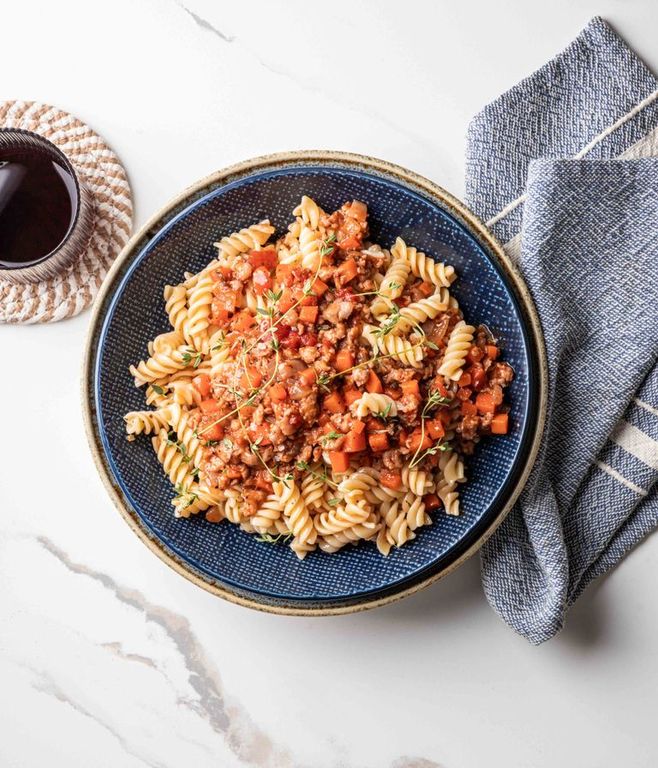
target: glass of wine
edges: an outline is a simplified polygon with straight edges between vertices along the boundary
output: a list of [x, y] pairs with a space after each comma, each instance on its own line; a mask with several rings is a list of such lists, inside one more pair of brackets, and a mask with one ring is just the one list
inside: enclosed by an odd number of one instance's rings
[[37, 134], [23, 130], [0, 129], [0, 279], [12, 283], [32, 283], [51, 278], [63, 271], [85, 251], [92, 233], [94, 214], [93, 196], [80, 180], [68, 159], [54, 144]]

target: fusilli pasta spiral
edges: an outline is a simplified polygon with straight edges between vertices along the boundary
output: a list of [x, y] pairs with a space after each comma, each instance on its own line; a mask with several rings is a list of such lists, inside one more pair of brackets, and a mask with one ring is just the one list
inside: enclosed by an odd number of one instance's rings
[[385, 394], [371, 393], [366, 392], [350, 406], [357, 418], [362, 419], [366, 417], [369, 413], [376, 414], [385, 414], [387, 419], [396, 417], [398, 412], [396, 400]]
[[460, 378], [465, 359], [473, 340], [474, 327], [466, 324], [462, 319], [455, 326], [450, 336], [443, 360], [438, 372], [450, 380], [455, 381]]
[[397, 238], [396, 242], [392, 249], [396, 257], [404, 259], [410, 266], [412, 274], [426, 282], [429, 282], [438, 287], [449, 287], [456, 278], [454, 267], [435, 260], [413, 247], [408, 247], [402, 238]]

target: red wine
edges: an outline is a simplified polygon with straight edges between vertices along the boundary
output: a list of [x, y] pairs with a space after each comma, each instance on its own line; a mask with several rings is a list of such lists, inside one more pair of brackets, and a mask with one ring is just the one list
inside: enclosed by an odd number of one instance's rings
[[31, 266], [45, 259], [65, 241], [74, 224], [78, 209], [78, 191], [76, 182], [71, 172], [55, 154], [42, 147], [16, 144], [16, 146], [0, 146], [0, 268], [8, 269]]

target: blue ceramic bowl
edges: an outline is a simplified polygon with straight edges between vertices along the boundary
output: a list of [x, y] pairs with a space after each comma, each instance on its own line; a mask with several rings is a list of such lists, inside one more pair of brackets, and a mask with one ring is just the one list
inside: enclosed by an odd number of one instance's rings
[[[122, 514], [153, 551], [192, 581], [226, 598], [258, 608], [287, 613], [337, 613], [372, 607], [415, 590], [449, 571], [479, 547], [504, 516], [518, 494], [534, 459], [543, 417], [543, 350], [536, 317], [525, 287], [497, 243], [465, 207], [429, 181], [388, 163], [360, 156], [322, 152], [306, 152], [257, 158], [206, 178], [161, 211], [132, 239], [110, 272], [96, 304], [88, 344], [84, 385], [88, 432], [99, 470]], [[510, 389], [511, 429], [508, 436], [483, 440], [467, 467], [469, 481], [462, 489], [462, 515], [458, 518], [435, 512], [433, 525], [422, 529], [416, 539], [384, 559], [373, 545], [349, 546], [336, 554], [313, 553], [301, 562], [286, 545], [268, 545], [228, 523], [210, 524], [202, 516], [174, 519], [171, 506], [172, 490], [157, 461], [148, 438], [125, 441], [123, 413], [144, 407], [142, 391], [135, 388], [127, 365], [146, 356], [147, 341], [168, 328], [162, 297], [163, 284], [180, 282], [185, 271], [197, 271], [214, 256], [213, 241], [267, 216], [280, 231], [291, 221], [291, 211], [305, 193], [329, 211], [354, 198], [367, 202], [372, 240], [389, 247], [397, 235], [428, 254], [454, 265], [460, 276], [453, 289], [468, 321], [487, 324], [501, 341], [504, 357], [517, 372]]]

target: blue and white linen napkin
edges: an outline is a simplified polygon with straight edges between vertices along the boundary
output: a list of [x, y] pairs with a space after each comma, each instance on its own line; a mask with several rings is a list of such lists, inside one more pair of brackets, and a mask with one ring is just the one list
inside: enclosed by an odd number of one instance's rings
[[469, 129], [467, 163], [467, 202], [493, 231], [522, 272], [536, 303], [545, 336], [549, 368], [549, 410], [539, 457], [520, 500], [482, 552], [482, 583], [489, 603], [509, 625], [533, 643], [542, 643], [561, 629], [567, 609], [593, 579], [607, 571], [658, 524], [658, 100], [658, 80], [603, 20], [596, 18], [562, 54], [488, 106], [473, 121]]

